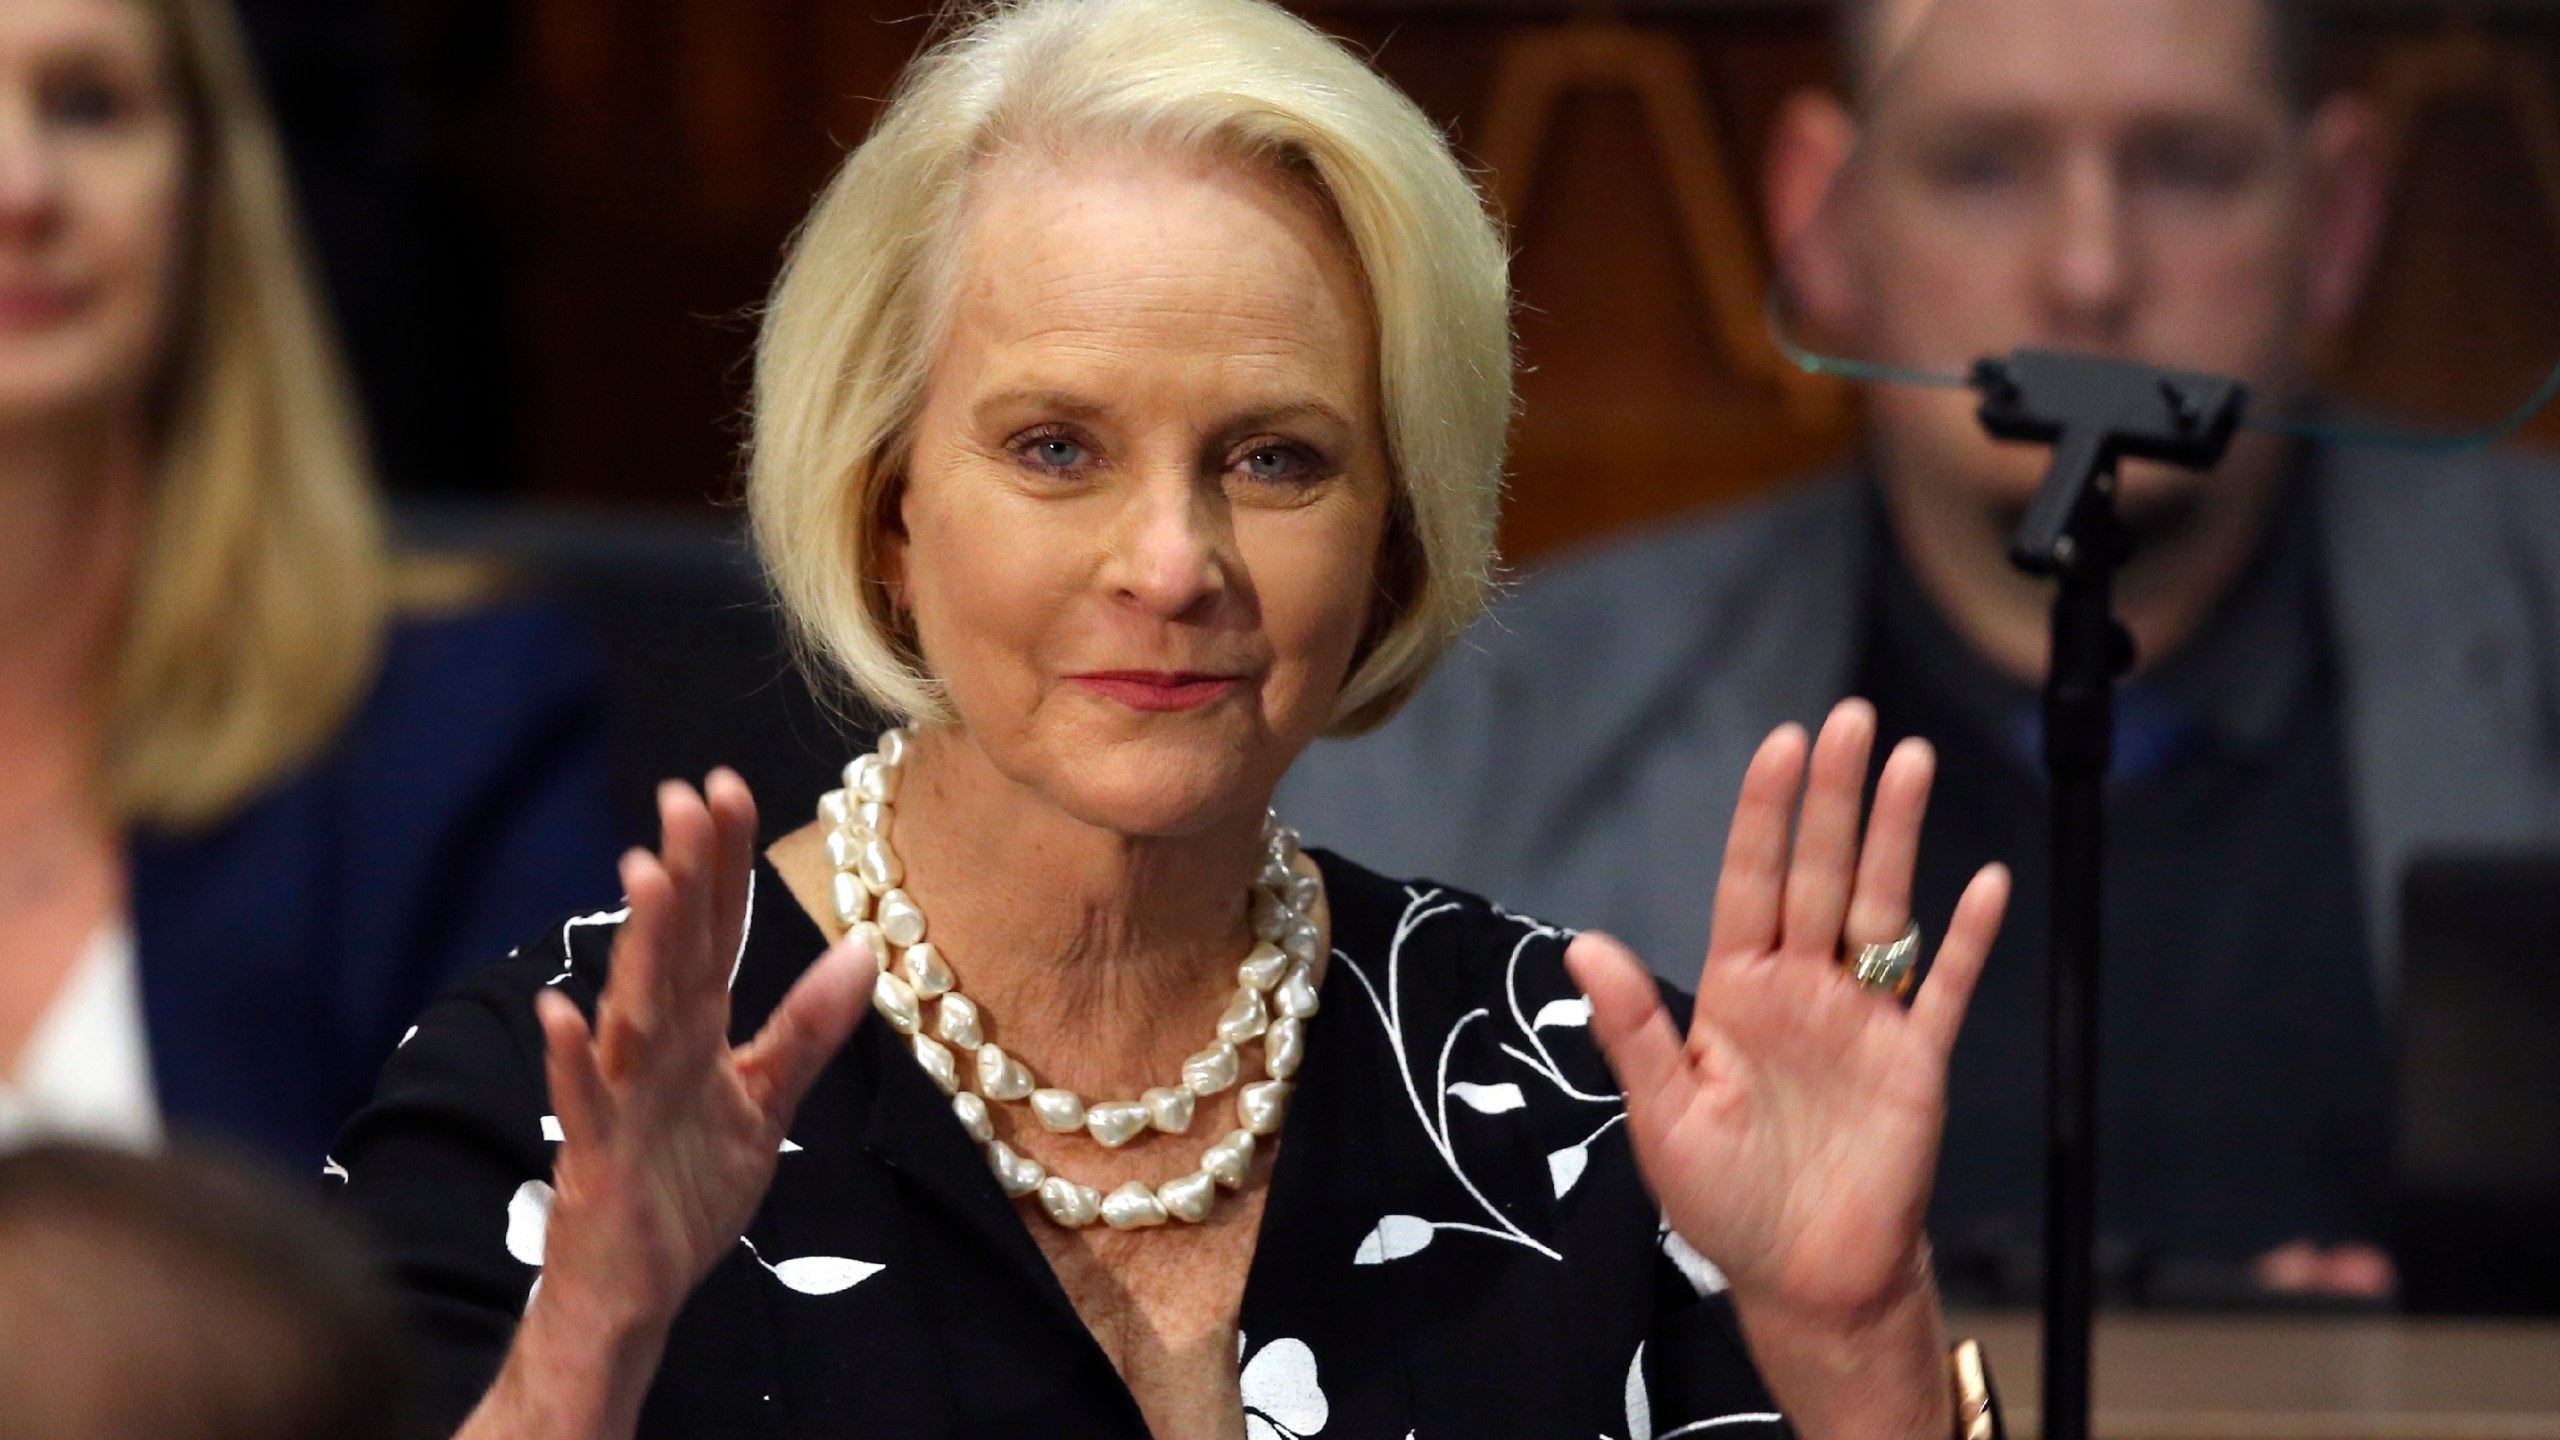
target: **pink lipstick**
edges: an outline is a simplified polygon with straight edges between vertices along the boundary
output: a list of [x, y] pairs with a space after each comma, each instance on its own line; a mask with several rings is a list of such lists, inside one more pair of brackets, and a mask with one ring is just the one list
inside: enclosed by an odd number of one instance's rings
[[1239, 677], [1198, 673], [1125, 670], [1069, 675], [1071, 681], [1137, 710], [1148, 712], [1179, 712], [1200, 709], [1227, 695], [1240, 684]]

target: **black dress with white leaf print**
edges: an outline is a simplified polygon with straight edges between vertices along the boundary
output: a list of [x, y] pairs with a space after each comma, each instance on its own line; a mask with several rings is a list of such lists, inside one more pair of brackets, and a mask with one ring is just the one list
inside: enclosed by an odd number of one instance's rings
[[[1480, 1440], [1484, 1437], [1656, 1440], [1713, 1432], [1743, 1440], [1786, 1433], [1743, 1348], [1714, 1267], [1663, 1227], [1636, 1169], [1609, 1074], [1587, 1034], [1588, 1011], [1560, 964], [1564, 933], [1443, 886], [1393, 882], [1318, 851], [1332, 907], [1334, 951], [1275, 1164], [1238, 1324], [1246, 1429], [1253, 1440]], [[1026, 1226], [1046, 1222], [1004, 1197], [945, 1100], [886, 1024], [865, 1023], [803, 1104], [769, 1195], [734, 1254], [698, 1289], [676, 1324], [639, 1430], [649, 1437], [1140, 1437], [1148, 1434], [1135, 1402], [1073, 1308]], [[377, 1234], [416, 1320], [430, 1427], [454, 1429], [493, 1377], [539, 1275], [554, 1136], [532, 996], [552, 984], [592, 1012], [618, 915], [584, 917], [471, 980], [424, 1018], [334, 1152], [345, 1202]], [[765, 866], [733, 989], [734, 1034], [752, 1035], [825, 940]]]

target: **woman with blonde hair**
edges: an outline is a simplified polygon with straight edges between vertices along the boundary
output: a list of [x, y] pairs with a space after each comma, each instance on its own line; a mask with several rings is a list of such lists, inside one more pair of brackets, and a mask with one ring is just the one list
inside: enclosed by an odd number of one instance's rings
[[319, 1167], [330, 1130], [361, 1101], [402, 1027], [461, 968], [609, 883], [595, 722], [573, 635], [528, 608], [425, 617], [399, 602], [349, 390], [310, 284], [276, 147], [225, 0], [12, 0], [0, 9], [0, 1138], [54, 1130], [147, 1144], [168, 1130], [201, 1131], [299, 1169]]
[[1748, 1435], [1938, 1440], [1984, 1422], [1946, 1354], [1923, 1233], [1948, 1051], [2006, 897], [1998, 870], [1979, 877], [1910, 1007], [1909, 885], [1932, 760], [1920, 743], [1896, 749], [1862, 817], [1872, 709], [1770, 737], [1740, 796], [1698, 997], [1662, 993], [1628, 951], [1429, 881], [1392, 881], [1300, 841], [1265, 807], [1307, 743], [1384, 722], [1479, 612], [1488, 584], [1511, 373], [1505, 247], [1440, 134], [1344, 48], [1264, 0], [1020, 0], [981, 7], [919, 62], [807, 222], [764, 322], [749, 502], [774, 583], [818, 663], [903, 720], [760, 859], [752, 800], [732, 773], [661, 790], [662, 848], [625, 857], [628, 906], [478, 976], [427, 1016], [335, 1153], [421, 1319], [434, 1422], [478, 1440], [631, 1436], [1099, 1436], [1177, 1440]]

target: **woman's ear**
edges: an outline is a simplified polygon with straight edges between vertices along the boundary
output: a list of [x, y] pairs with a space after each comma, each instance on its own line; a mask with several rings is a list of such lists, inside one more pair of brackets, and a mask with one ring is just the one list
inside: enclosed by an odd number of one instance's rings
[[905, 611], [905, 575], [909, 536], [903, 513], [903, 503], [906, 487], [903, 474], [895, 474], [884, 483], [876, 506], [875, 521], [871, 528], [873, 553], [870, 557], [870, 572], [886, 597], [893, 614]]
[[1353, 652], [1343, 678], [1346, 683], [1419, 601], [1427, 572], [1427, 561], [1406, 500], [1400, 492], [1390, 500], [1373, 575], [1373, 585], [1360, 639]]
[[873, 521], [870, 525], [873, 546], [878, 552], [872, 559], [882, 568], [875, 572], [887, 580], [894, 568], [901, 578], [906, 574], [906, 471], [897, 471], [881, 483], [881, 496], [873, 504]]

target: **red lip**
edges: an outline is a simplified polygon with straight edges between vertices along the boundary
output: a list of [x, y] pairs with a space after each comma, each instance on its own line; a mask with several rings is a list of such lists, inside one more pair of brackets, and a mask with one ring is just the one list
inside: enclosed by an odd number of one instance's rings
[[1151, 712], [1178, 712], [1200, 709], [1227, 695], [1241, 683], [1240, 677], [1189, 672], [1115, 671], [1070, 675], [1067, 679], [1136, 710]]
[[41, 285], [0, 285], [0, 330], [38, 330], [58, 325], [74, 316], [86, 303], [86, 293], [76, 288]]

